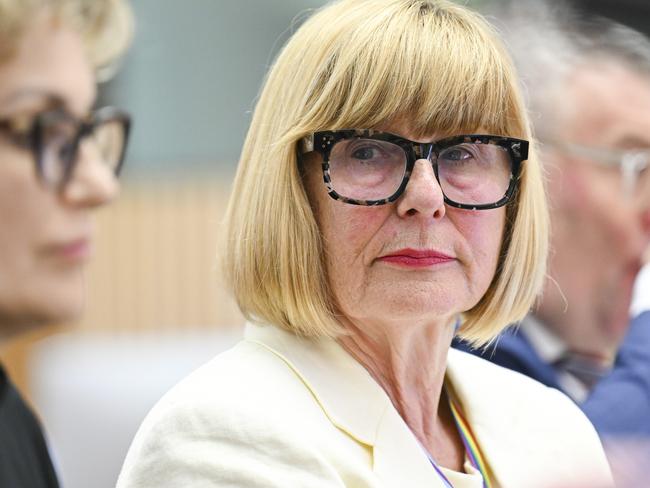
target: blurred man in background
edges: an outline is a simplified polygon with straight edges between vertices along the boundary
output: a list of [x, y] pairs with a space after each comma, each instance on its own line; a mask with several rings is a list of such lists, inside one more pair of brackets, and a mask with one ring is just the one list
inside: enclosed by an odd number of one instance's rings
[[[117, 174], [122, 164], [130, 120], [125, 113], [111, 108], [92, 110], [96, 96], [96, 76], [105, 75], [131, 38], [130, 12], [123, 0], [0, 0], [0, 347], [18, 334], [35, 327], [71, 320], [80, 314], [84, 301], [83, 268], [91, 253], [93, 228], [91, 213], [109, 202], [118, 194]], [[15, 488], [57, 487], [58, 483], [38, 422], [0, 366], [0, 487]]]
[[495, 26], [505, 36], [529, 99], [529, 106], [547, 175], [552, 223], [549, 277], [539, 306], [517, 327], [510, 330], [484, 351], [472, 351], [494, 362], [520, 372], [565, 392], [583, 407], [606, 443], [610, 439], [632, 441], [650, 435], [650, 311], [650, 300], [640, 300], [631, 322], [629, 313], [635, 279], [641, 269], [650, 238], [650, 52], [649, 40], [635, 31], [606, 20], [580, 18], [564, 5], [537, 0], [496, 3], [487, 9]]

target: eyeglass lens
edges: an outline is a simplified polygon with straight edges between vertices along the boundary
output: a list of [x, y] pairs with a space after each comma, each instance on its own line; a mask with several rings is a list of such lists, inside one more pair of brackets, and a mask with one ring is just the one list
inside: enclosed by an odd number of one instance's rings
[[[335, 192], [344, 197], [360, 200], [378, 200], [387, 198], [394, 194], [402, 183], [407, 165], [407, 154], [401, 146], [382, 140], [357, 138], [341, 140], [334, 145], [331, 151], [329, 161], [331, 185]], [[449, 200], [462, 204], [477, 205], [494, 203], [500, 200], [509, 188], [512, 169], [512, 163], [509, 153], [505, 148], [493, 144], [463, 143], [446, 148], [440, 151], [436, 158], [438, 177], [442, 191]]]
[[623, 180], [624, 192], [631, 195], [647, 200], [650, 196], [650, 181], [649, 156], [647, 151], [641, 152], [629, 152], [624, 154], [621, 161], [621, 168]]
[[81, 124], [73, 119], [66, 117], [57, 117], [53, 116], [43, 121], [40, 134], [41, 144], [41, 168], [43, 179], [48, 183], [54, 186], [62, 184], [71, 174], [77, 161], [81, 147], [96, 160], [105, 165], [110, 171], [114, 172], [118, 169], [125, 146], [126, 136], [123, 121], [118, 119], [110, 119], [98, 122], [93, 126], [89, 135], [80, 138]]

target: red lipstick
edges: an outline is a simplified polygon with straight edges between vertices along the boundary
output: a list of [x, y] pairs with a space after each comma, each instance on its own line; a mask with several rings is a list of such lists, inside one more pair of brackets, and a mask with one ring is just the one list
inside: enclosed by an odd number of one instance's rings
[[419, 250], [408, 248], [389, 253], [378, 258], [381, 261], [406, 267], [417, 268], [427, 267], [447, 263], [455, 260], [455, 258], [440, 252], [432, 250]]

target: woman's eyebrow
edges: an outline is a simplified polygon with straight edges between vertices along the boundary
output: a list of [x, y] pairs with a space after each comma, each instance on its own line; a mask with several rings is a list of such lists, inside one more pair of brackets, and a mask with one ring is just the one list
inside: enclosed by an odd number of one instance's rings
[[627, 149], [650, 149], [650, 140], [648, 137], [644, 137], [635, 135], [629, 135], [622, 138], [616, 143], [616, 148]]
[[22, 105], [28, 102], [31, 104], [37, 102], [39, 103], [39, 108], [57, 108], [66, 106], [65, 100], [61, 96], [46, 89], [34, 88], [25, 88], [23, 89], [17, 90], [0, 100], [0, 105], [3, 111], [10, 111], [14, 108]]

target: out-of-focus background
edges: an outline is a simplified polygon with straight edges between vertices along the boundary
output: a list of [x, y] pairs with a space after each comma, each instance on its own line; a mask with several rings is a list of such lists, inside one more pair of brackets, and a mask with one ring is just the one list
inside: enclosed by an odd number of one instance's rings
[[[263, 77], [280, 47], [309, 10], [325, 4], [323, 0], [245, 0], [237, 3], [220, 0], [134, 0], [137, 27], [137, 38], [118, 75], [100, 88], [100, 104], [118, 105], [132, 111], [134, 124], [125, 171], [121, 199], [100, 214], [95, 258], [88, 270], [87, 311], [81, 323], [64, 325], [23, 338], [2, 353], [2, 362], [43, 419], [64, 488], [102, 488], [114, 486], [123, 459], [139, 423], [156, 400], [179, 379], [239, 339], [243, 318], [220, 282], [217, 267], [217, 242], [222, 218], [238, 156]], [[610, 15], [650, 34], [650, 4], [645, 0], [581, 0], [583, 7]]]

